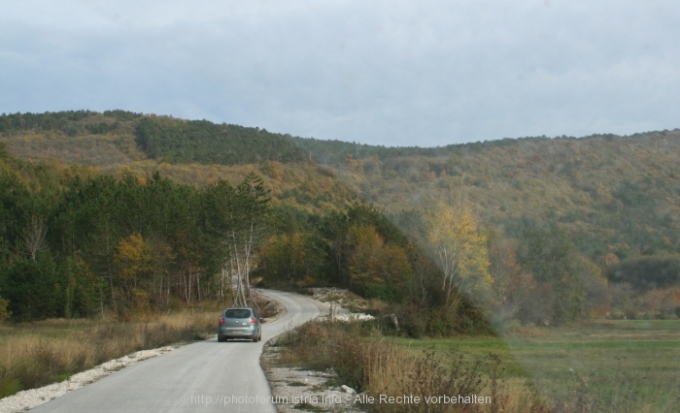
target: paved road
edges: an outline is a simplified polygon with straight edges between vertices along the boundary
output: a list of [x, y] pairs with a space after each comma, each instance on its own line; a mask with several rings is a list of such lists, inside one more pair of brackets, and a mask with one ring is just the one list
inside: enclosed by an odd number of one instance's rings
[[264, 290], [264, 294], [282, 303], [286, 308], [286, 315], [273, 322], [263, 325], [263, 341], [258, 343], [238, 342], [217, 343], [215, 339], [190, 344], [163, 355], [127, 367], [97, 382], [37, 407], [30, 412], [63, 412], [67, 413], [90, 412], [112, 413], [117, 412], [234, 412], [255, 413], [260, 412], [275, 413], [276, 409], [271, 402], [271, 393], [266, 379], [260, 367], [259, 358], [265, 341], [319, 315], [320, 309], [310, 298], [294, 294]]

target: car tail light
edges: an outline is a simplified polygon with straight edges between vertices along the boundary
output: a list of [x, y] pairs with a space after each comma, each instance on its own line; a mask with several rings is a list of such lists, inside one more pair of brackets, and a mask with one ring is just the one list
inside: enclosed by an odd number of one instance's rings
[[220, 318], [219, 320], [219, 324], [224, 324], [225, 322], [224, 318]]
[[250, 319], [250, 323], [253, 324], [257, 323], [256, 322], [256, 319], [251, 317]]

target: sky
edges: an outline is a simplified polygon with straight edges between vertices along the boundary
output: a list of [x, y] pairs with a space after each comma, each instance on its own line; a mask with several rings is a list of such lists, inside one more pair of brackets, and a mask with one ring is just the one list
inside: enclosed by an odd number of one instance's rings
[[583, 136], [599, 133], [629, 134], [680, 127], [680, 3], [676, 0], [521, 0], [368, 0], [296, 0], [200, 1], [0, 0], [0, 113], [117, 109], [248, 126], [299, 136], [393, 146], [429, 146], [531, 136]]

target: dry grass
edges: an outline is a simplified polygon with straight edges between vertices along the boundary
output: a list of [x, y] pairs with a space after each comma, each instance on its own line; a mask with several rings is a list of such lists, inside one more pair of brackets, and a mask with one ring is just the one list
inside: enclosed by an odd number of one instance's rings
[[[470, 363], [463, 355], [452, 351], [445, 355], [431, 350], [416, 352], [406, 351], [387, 340], [371, 340], [364, 348], [366, 390], [368, 394], [394, 396], [409, 395], [420, 396], [421, 403], [408, 406], [408, 412], [471, 412], [540, 412], [548, 410], [545, 405], [530, 388], [526, 380], [518, 379], [499, 379], [499, 370], [501, 361], [498, 357], [491, 355], [486, 359], [477, 359]], [[426, 402], [427, 398], [443, 396], [456, 397], [475, 396], [484, 399], [485, 403], [453, 404]], [[405, 406], [397, 404], [375, 404], [371, 406], [375, 411], [383, 413], [402, 412]]]
[[213, 311], [197, 312], [186, 311], [172, 315], [158, 316], [151, 320], [127, 322], [80, 320], [48, 320], [29, 324], [13, 325], [6, 324], [0, 326], [0, 397], [5, 397], [23, 389], [33, 388], [63, 380], [76, 373], [93, 367], [101, 363], [139, 350], [155, 348], [171, 344], [206, 338], [214, 333], [219, 312]]
[[[549, 411], [546, 405], [530, 386], [528, 380], [519, 378], [500, 378], [501, 359], [495, 355], [470, 361], [468, 357], [452, 352], [445, 354], [433, 350], [411, 351], [397, 345], [393, 341], [363, 327], [358, 324], [310, 322], [280, 338], [276, 344], [287, 347], [278, 360], [285, 365], [320, 370], [332, 368], [337, 372], [340, 382], [378, 398], [382, 395], [395, 397], [411, 395], [420, 397], [421, 402], [406, 405], [402, 403], [372, 403], [364, 407], [378, 413], [415, 412], [440, 413], [457, 412], [480, 413], [512, 412], [519, 413], [531, 412], [540, 413]], [[466, 396], [490, 397], [491, 403], [481, 404], [426, 403], [424, 398], [444, 396], [453, 397]]]

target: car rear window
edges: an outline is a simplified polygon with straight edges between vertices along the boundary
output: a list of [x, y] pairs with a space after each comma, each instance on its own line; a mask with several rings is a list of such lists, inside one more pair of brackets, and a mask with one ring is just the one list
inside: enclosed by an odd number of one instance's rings
[[251, 314], [250, 310], [246, 309], [230, 309], [225, 312], [225, 317], [228, 318], [248, 318], [252, 315]]

